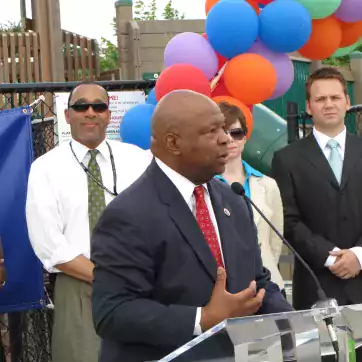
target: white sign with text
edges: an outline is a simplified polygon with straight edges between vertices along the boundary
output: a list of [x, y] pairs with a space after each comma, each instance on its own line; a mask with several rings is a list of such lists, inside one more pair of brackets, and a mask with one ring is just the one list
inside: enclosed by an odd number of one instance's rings
[[[116, 140], [120, 140], [120, 125], [126, 111], [136, 105], [145, 103], [146, 96], [144, 91], [113, 91], [109, 93], [109, 105], [111, 113], [111, 120], [106, 133], [107, 139]], [[65, 118], [65, 111], [67, 108], [69, 93], [55, 93], [56, 113], [56, 127], [59, 145], [71, 139], [70, 127]]]

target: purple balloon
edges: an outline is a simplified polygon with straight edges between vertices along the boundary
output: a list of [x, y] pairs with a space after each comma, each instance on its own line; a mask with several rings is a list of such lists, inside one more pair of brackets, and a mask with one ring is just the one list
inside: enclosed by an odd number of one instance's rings
[[268, 48], [258, 39], [251, 48], [246, 53], [255, 53], [262, 56], [271, 62], [275, 69], [277, 76], [277, 84], [273, 95], [269, 98], [270, 100], [275, 99], [283, 95], [288, 91], [292, 84], [294, 80], [294, 66], [292, 61], [287, 54], [279, 53], [273, 51]]
[[202, 36], [198, 34], [190, 32], [184, 32], [173, 37], [166, 46], [164, 54], [164, 61], [166, 66], [168, 67], [175, 64], [188, 64], [196, 67], [203, 71], [203, 72], [209, 80], [213, 78], [218, 70], [218, 61], [216, 53], [208, 41]]
[[360, 0], [342, 0], [342, 2], [340, 6], [336, 11], [334, 14], [338, 19], [344, 22], [354, 22], [361, 21], [362, 19], [362, 1]]

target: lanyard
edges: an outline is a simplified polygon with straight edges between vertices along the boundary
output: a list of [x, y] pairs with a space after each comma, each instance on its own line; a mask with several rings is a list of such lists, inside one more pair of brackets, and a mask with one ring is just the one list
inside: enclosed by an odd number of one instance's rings
[[114, 186], [113, 189], [114, 191], [112, 192], [102, 183], [95, 178], [89, 171], [87, 167], [81, 162], [78, 159], [74, 151], [72, 146], [72, 142], [69, 143], [71, 151], [77, 161], [83, 169], [86, 174], [100, 187], [111, 195], [113, 196], [117, 196], [118, 195], [117, 190], [117, 176], [116, 171], [113, 154], [110, 146], [107, 141], [106, 143], [108, 148], [112, 167], [113, 177]]

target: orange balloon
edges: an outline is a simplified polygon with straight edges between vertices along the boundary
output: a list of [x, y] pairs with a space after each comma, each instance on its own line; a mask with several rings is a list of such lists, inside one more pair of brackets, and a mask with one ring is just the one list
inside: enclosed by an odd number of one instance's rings
[[205, 11], [206, 15], [207, 15], [213, 6], [221, 0], [206, 0], [205, 9]]
[[360, 21], [352, 23], [347, 23], [340, 21], [340, 22], [342, 29], [342, 38], [340, 46], [340, 48], [347, 47], [351, 45], [356, 43], [362, 36], [362, 21]]
[[341, 42], [342, 38], [342, 28], [340, 23], [335, 17], [331, 16], [325, 19], [315, 20], [312, 21], [312, 31], [311, 36], [309, 40], [302, 48], [297, 51], [306, 58], [313, 60], [322, 60], [334, 54], [340, 47]]
[[245, 117], [246, 121], [247, 128], [248, 130], [247, 139], [249, 138], [252, 132], [253, 128], [253, 117], [249, 107], [244, 104], [236, 99], [232, 97], [228, 96], [218, 96], [212, 98], [213, 101], [218, 104], [222, 102], [225, 102], [231, 105], [234, 105], [238, 107], [243, 113]]
[[245, 104], [255, 104], [260, 103], [270, 98], [274, 92], [277, 81], [277, 75], [274, 67], [271, 62], [260, 55], [250, 53], [246, 53], [237, 56], [231, 59], [226, 66], [224, 73], [224, 81], [227, 89], [232, 96]]
[[[206, 15], [207, 15], [213, 6], [221, 0], [206, 0], [205, 9], [205, 11]], [[258, 4], [256, 0], [246, 0], [246, 2], [250, 4], [259, 16], [260, 10]]]
[[247, 2], [251, 5], [258, 15], [260, 14], [260, 10], [258, 4], [258, 2], [254, 0], [246, 0], [246, 2]]

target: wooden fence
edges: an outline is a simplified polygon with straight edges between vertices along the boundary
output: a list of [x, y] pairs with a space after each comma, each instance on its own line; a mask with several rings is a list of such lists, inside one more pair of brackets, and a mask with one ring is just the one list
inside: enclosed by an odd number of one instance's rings
[[[41, 70], [39, 38], [38, 34], [34, 32], [26, 32], [22, 33], [0, 33], [0, 75], [1, 83], [32, 83], [41, 81]], [[12, 97], [9, 103], [10, 95], [6, 94], [0, 97], [0, 108], [7, 108], [16, 107], [25, 103], [25, 100], [22, 99], [23, 95], [19, 94], [18, 97]], [[38, 95], [34, 94], [27, 97], [26, 102], [28, 104], [35, 100]]]
[[0, 74], [2, 83], [26, 83], [39, 82], [41, 78], [40, 76], [39, 47], [39, 43], [38, 34], [29, 32], [25, 33], [0, 33]]
[[[49, 55], [41, 58], [39, 33], [32, 31], [18, 33], [0, 33], [0, 83], [35, 83], [44, 81], [42, 74], [42, 69], [41, 64], [51, 61]], [[64, 77], [65, 81], [73, 81], [94, 80], [100, 78], [98, 46], [96, 40], [84, 37], [77, 34], [62, 30], [64, 62]], [[18, 94], [16, 97], [5, 94], [0, 97], [0, 109], [9, 108], [32, 103], [40, 94]]]
[[77, 34], [62, 30], [63, 41], [65, 81], [74, 81], [90, 79], [98, 79], [100, 72], [99, 64], [98, 45], [96, 40], [94, 39], [87, 38]]

